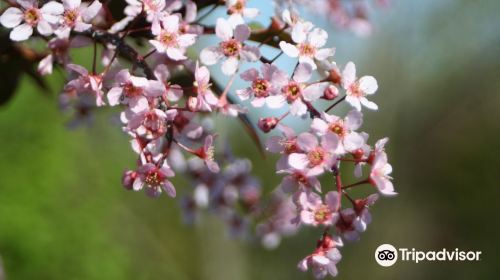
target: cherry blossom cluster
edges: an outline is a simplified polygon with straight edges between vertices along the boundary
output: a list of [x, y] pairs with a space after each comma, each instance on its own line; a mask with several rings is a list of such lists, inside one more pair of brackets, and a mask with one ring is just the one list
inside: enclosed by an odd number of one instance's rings
[[[387, 137], [372, 143], [367, 132], [361, 131], [364, 110], [378, 110], [371, 97], [379, 90], [376, 79], [369, 75], [358, 75], [353, 61], [340, 68], [334, 60], [335, 48], [328, 43], [328, 32], [301, 17], [292, 1], [277, 1], [275, 14], [266, 28], [250, 25], [261, 12], [245, 0], [208, 1], [172, 0], [127, 0], [124, 9], [115, 11], [109, 2], [70, 0], [54, 1], [10, 0], [2, 11], [0, 22], [10, 33], [11, 40], [25, 47], [28, 39], [43, 42], [46, 47], [37, 68], [41, 76], [51, 74], [56, 68], [67, 72], [67, 80], [60, 95], [61, 107], [76, 114], [72, 125], [92, 120], [92, 113], [99, 107], [119, 107], [119, 121], [123, 131], [129, 137], [131, 149], [137, 156], [136, 166], [124, 172], [122, 182], [126, 189], [156, 197], [162, 194], [175, 199], [180, 193], [180, 204], [186, 222], [196, 222], [200, 210], [206, 210], [220, 217], [227, 224], [230, 235], [259, 240], [266, 248], [276, 248], [282, 238], [296, 233], [303, 227], [317, 228], [320, 236], [313, 251], [299, 262], [298, 267], [301, 271], [311, 270], [316, 278], [337, 275], [337, 264], [341, 259], [340, 247], [346, 242], [356, 241], [371, 222], [370, 207], [382, 196], [396, 196], [390, 175], [392, 171], [385, 149]], [[252, 161], [233, 155], [226, 140], [222, 151], [216, 148], [220, 138], [213, 120], [216, 114], [239, 120], [259, 147], [267, 153], [277, 155], [276, 174], [282, 177], [281, 184], [266, 197], [262, 181], [252, 176]], [[73, 63], [71, 49], [87, 47], [93, 55], [92, 67]], [[348, 17], [343, 1], [328, 1], [342, 24]], [[354, 197], [350, 190], [364, 186], [373, 193], [364, 197]], [[308, 127], [301, 130], [284, 124], [284, 119], [293, 119]], [[295, 66], [291, 71], [275, 64], [278, 59], [291, 61]], [[263, 55], [263, 46], [272, 47], [277, 54], [270, 58]], [[173, 184], [179, 180], [187, 181], [194, 187], [184, 188]], [[350, 108], [345, 115], [342, 110], [334, 112], [343, 102]], [[258, 108], [268, 108], [273, 115], [264, 117]], [[215, 11], [224, 11], [225, 15], [209, 21]], [[248, 116], [249, 112], [258, 114], [259, 118], [254, 124]], [[359, 178], [349, 185], [344, 182], [347, 177]], [[223, 75], [218, 79], [212, 76], [220, 69]], [[208, 45], [201, 38], [213, 38]]]

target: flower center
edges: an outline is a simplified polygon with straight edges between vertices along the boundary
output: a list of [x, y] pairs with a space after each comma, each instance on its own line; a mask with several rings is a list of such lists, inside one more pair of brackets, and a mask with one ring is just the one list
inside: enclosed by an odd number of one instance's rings
[[159, 4], [157, 0], [145, 0], [143, 1], [144, 5], [144, 10], [147, 11], [158, 11], [159, 7]]
[[130, 98], [131, 97], [136, 97], [141, 95], [143, 91], [143, 89], [139, 87], [136, 87], [131, 83], [130, 82], [125, 84], [124, 89], [125, 96]]
[[243, 11], [245, 6], [245, 2], [244, 0], [240, 0], [238, 1], [228, 9], [229, 14], [238, 13], [240, 14], [244, 12]]
[[330, 131], [340, 136], [344, 136], [346, 132], [342, 122], [340, 121], [335, 123], [334, 123], [329, 126]]
[[283, 92], [286, 96], [289, 103], [293, 102], [301, 96], [301, 92], [302, 90], [299, 84], [295, 82], [290, 82], [289, 84], [285, 86], [282, 90]]
[[308, 153], [307, 155], [308, 159], [312, 166], [316, 166], [320, 164], [324, 161], [325, 157], [325, 152], [322, 148], [318, 147]]
[[303, 175], [305, 174], [299, 173], [295, 173], [294, 176], [294, 178], [296, 181], [304, 186], [308, 187], [309, 186], [306, 176]]
[[299, 45], [299, 51], [301, 55], [305, 56], [312, 57], [315, 55], [316, 49], [311, 45], [307, 43], [304, 43]]
[[150, 111], [145, 114], [145, 117], [143, 123], [144, 127], [150, 132], [154, 134], [161, 134], [164, 130], [164, 123], [163, 119], [158, 116], [154, 111]]
[[331, 212], [327, 205], [322, 204], [322, 205], [318, 207], [315, 211], [314, 215], [315, 221], [319, 223], [323, 223], [328, 220], [331, 216]]
[[223, 54], [228, 57], [233, 56], [237, 56], [239, 53], [242, 47], [241, 43], [238, 41], [234, 39], [230, 39], [230, 40], [219, 43], [222, 49]]
[[34, 8], [29, 8], [31, 9], [26, 10], [24, 14], [24, 21], [28, 24], [32, 26], [36, 25], [40, 19], [40, 13], [38, 9]]
[[162, 32], [159, 36], [159, 41], [163, 44], [167, 46], [175, 46], [177, 42], [176, 41], [176, 34], [167, 32]]
[[151, 186], [159, 186], [163, 180], [162, 179], [162, 174], [160, 174], [158, 170], [157, 171], [156, 169], [149, 172], [148, 173], [145, 178], [145, 183]]
[[205, 150], [205, 159], [209, 161], [213, 161], [214, 159], [215, 150], [214, 146], [211, 146]]
[[299, 150], [298, 149], [295, 140], [289, 140], [285, 139], [283, 140], [282, 140], [278, 143], [280, 144], [284, 147], [284, 151], [286, 154], [290, 154], [295, 152]]
[[268, 90], [270, 86], [268, 81], [263, 79], [258, 79], [252, 82], [252, 89], [256, 97], [265, 97], [269, 96]]
[[364, 96], [364, 92], [360, 89], [359, 84], [358, 82], [354, 82], [349, 88], [350, 95], [357, 97], [361, 97]]
[[76, 9], [72, 10], [68, 10], [64, 12], [64, 16], [63, 17], [65, 25], [70, 26], [74, 26], [79, 16], [78, 10]]

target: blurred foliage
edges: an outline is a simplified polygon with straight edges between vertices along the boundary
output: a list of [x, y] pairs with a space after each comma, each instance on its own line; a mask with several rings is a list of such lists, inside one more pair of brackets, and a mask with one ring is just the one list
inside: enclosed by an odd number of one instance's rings
[[[378, 12], [374, 19], [378, 30], [374, 37], [362, 40], [335, 30], [330, 40], [337, 47], [339, 64], [354, 59], [360, 73], [371, 73], [379, 80], [380, 90], [374, 98], [381, 108], [379, 112], [367, 112], [363, 129], [370, 133], [373, 141], [384, 136], [391, 137], [388, 152], [394, 167], [395, 186], [401, 195], [393, 199], [382, 199], [373, 209], [374, 222], [359, 242], [342, 248], [343, 260], [339, 263], [340, 279], [497, 279], [500, 229], [498, 215], [500, 151], [497, 144], [500, 134], [500, 79], [500, 20], [496, 12], [500, 7], [498, 1], [428, 1], [394, 1], [388, 10]], [[120, 185], [121, 171], [134, 165], [134, 156], [114, 120], [116, 110], [99, 112], [92, 126], [69, 130], [65, 127], [66, 117], [58, 110], [56, 97], [43, 96], [31, 77], [24, 75], [16, 96], [0, 112], [0, 252], [8, 279], [310, 279], [311, 275], [298, 272], [295, 268], [296, 262], [310, 251], [320, 233], [314, 229], [305, 229], [297, 236], [287, 239], [275, 251], [266, 251], [255, 244], [228, 239], [219, 220], [204, 215], [201, 223], [192, 228], [181, 224], [178, 202], [164, 196], [154, 201], [141, 193], [126, 192]], [[374, 248], [383, 243], [390, 243], [396, 246], [429, 250], [450, 249], [483, 250], [481, 261], [472, 263], [398, 263], [390, 268], [380, 268], [373, 259]], [[225, 122], [218, 119], [219, 133], [230, 137], [238, 155], [251, 157], [267, 192], [278, 184], [280, 178], [272, 173], [275, 158], [262, 159], [237, 120]], [[57, 72], [49, 81], [50, 92], [56, 93], [63, 85]], [[176, 183], [181, 192], [191, 188], [179, 177]], [[7, 74], [11, 66], [2, 63], [0, 69]], [[332, 186], [325, 181], [324, 190]], [[7, 88], [2, 84], [2, 97]]]

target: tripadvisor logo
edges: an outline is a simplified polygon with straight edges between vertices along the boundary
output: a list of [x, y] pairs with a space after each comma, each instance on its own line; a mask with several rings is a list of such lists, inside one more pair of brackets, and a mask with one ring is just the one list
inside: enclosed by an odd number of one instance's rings
[[398, 260], [403, 261], [410, 261], [416, 263], [423, 261], [479, 261], [480, 259], [481, 251], [462, 251], [457, 248], [453, 250], [443, 249], [436, 251], [421, 251], [414, 248], [410, 249], [406, 248], [401, 248], [397, 249], [390, 244], [382, 244], [375, 251], [375, 259], [378, 264], [382, 266], [387, 267], [394, 265]]

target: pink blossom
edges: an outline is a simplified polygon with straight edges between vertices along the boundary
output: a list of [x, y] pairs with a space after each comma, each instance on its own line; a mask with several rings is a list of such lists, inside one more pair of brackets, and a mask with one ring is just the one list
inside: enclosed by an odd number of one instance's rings
[[318, 169], [312, 169], [298, 170], [291, 168], [278, 171], [279, 174], [289, 174], [284, 177], [280, 185], [281, 189], [286, 193], [293, 193], [297, 191], [311, 192], [314, 188], [317, 192], [321, 192], [321, 184], [317, 177], [322, 171]]
[[[236, 90], [236, 93], [241, 100], [246, 100], [253, 97], [251, 104], [255, 107], [262, 107], [267, 101], [271, 100], [269, 97], [280, 93], [281, 87], [285, 85], [288, 81], [287, 75], [275, 66], [270, 64], [263, 64], [261, 67], [262, 76], [260, 76], [258, 71], [253, 68], [246, 71], [241, 74], [241, 78], [246, 81], [252, 82], [251, 87], [244, 89]], [[267, 105], [270, 106], [277, 103], [271, 103]]]
[[227, 11], [229, 15], [228, 22], [235, 26], [240, 24], [244, 24], [245, 22], [244, 18], [248, 18], [250, 19], [254, 18], [259, 14], [259, 10], [255, 8], [250, 8], [246, 7], [246, 0], [226, 0]]
[[14, 28], [10, 33], [10, 39], [14, 41], [23, 41], [28, 39], [32, 35], [34, 26], [36, 27], [38, 32], [42, 35], [46, 36], [52, 34], [54, 30], [53, 29], [52, 24], [56, 24], [64, 10], [63, 5], [54, 1], [46, 3], [42, 8], [38, 8], [38, 1], [32, 0], [17, 0], [17, 2], [21, 8], [13, 7], [8, 8], [0, 17], [0, 22], [5, 28]]
[[196, 103], [196, 109], [201, 110], [208, 111], [212, 111], [212, 109], [219, 101], [210, 88], [210, 73], [207, 67], [203, 66], [199, 68], [198, 62], [196, 65], [194, 86], [195, 86], [197, 94]]
[[329, 226], [335, 223], [338, 217], [337, 213], [339, 205], [339, 193], [332, 191], [325, 194], [325, 203], [323, 203], [322, 198], [318, 194], [311, 192], [301, 192], [298, 199], [301, 209], [300, 216], [301, 222], [307, 225], [317, 226], [320, 225]]
[[170, 111], [169, 110], [168, 114], [163, 111], [159, 109], [151, 108], [149, 106], [138, 112], [135, 112], [130, 109], [127, 110], [121, 114], [121, 118], [123, 122], [127, 124], [127, 129], [136, 133], [141, 136], [145, 137], [148, 139], [155, 139], [162, 136], [166, 131], [166, 120], [175, 118], [176, 110]]
[[60, 20], [58, 29], [55, 30], [56, 35], [61, 38], [65, 38], [69, 37], [71, 29], [78, 32], [82, 32], [88, 30], [93, 26], [89, 23], [98, 13], [103, 5], [97, 0], [96, 0], [89, 5], [81, 3], [81, 0], [63, 0], [64, 11]]
[[311, 65], [312, 69], [316, 69], [317, 67], [314, 60], [324, 60], [334, 55], [334, 48], [321, 48], [326, 44], [328, 37], [327, 32], [319, 28], [314, 28], [311, 22], [298, 22], [293, 26], [291, 34], [292, 40], [297, 44], [295, 45], [282, 41], [279, 44], [282, 51], [290, 57], [298, 57], [300, 63], [307, 63]]
[[[169, 80], [171, 76], [167, 66], [163, 64], [159, 64], [154, 70], [154, 74], [157, 79], [163, 86], [162, 92], [168, 100], [172, 102], [176, 102], [180, 100], [183, 96], [183, 90], [180, 86], [175, 84], [171, 84]], [[155, 83], [153, 86], [157, 91], [160, 85]]]
[[306, 83], [310, 78], [312, 74], [312, 67], [306, 63], [299, 64], [294, 72], [292, 79], [283, 86], [282, 85], [280, 94], [269, 96], [266, 101], [266, 102], [270, 108], [280, 108], [286, 103], [290, 104], [290, 114], [297, 116], [302, 116], [307, 113], [308, 108], [305, 102], [313, 102], [322, 96], [324, 90], [329, 84], [324, 82], [318, 83], [314, 83], [308, 86]]
[[174, 15], [170, 15], [172, 16], [167, 16], [161, 19], [161, 24], [162, 28], [154, 29], [153, 28], [152, 32], [157, 38], [149, 41], [156, 49], [159, 53], [165, 53], [170, 59], [175, 60], [181, 60], [186, 59], [186, 56], [184, 55], [186, 48], [194, 44], [196, 36], [195, 34], [183, 34], [179, 32], [179, 17]]
[[133, 186], [133, 191], [138, 191], [145, 188], [146, 194], [152, 197], [158, 197], [164, 190], [167, 195], [173, 198], [176, 196], [176, 192], [175, 188], [171, 182], [166, 178], [173, 177], [175, 174], [171, 169], [166, 162], [160, 167], [158, 167], [151, 163], [147, 163], [139, 167], [137, 171], [139, 175], [134, 181]]
[[329, 132], [321, 137], [321, 143], [318, 143], [318, 139], [315, 135], [308, 133], [301, 133], [297, 138], [297, 146], [304, 152], [300, 153], [291, 153], [288, 159], [288, 162], [291, 167], [301, 170], [308, 168], [318, 169], [318, 172], [322, 173], [323, 169], [330, 170], [336, 161], [336, 158], [334, 152], [337, 149], [339, 140], [337, 135]]
[[74, 72], [79, 76], [75, 79], [67, 83], [73, 88], [80, 94], [90, 94], [95, 95], [96, 105], [101, 106], [105, 105], [103, 98], [102, 84], [103, 76], [100, 74], [95, 74], [89, 73], [87, 69], [79, 65], [71, 64], [67, 64], [67, 69]]
[[335, 278], [338, 272], [336, 266], [337, 263], [341, 260], [341, 256], [340, 251], [336, 248], [343, 245], [341, 240], [337, 237], [332, 237], [326, 234], [319, 242], [318, 248], [312, 253], [299, 262], [298, 267], [301, 271], [306, 271], [310, 268], [312, 269], [314, 277], [317, 279], [325, 278], [328, 274]]
[[364, 76], [359, 79], [356, 78], [356, 69], [354, 63], [350, 62], [346, 65], [342, 75], [342, 85], [346, 92], [346, 100], [348, 103], [359, 111], [361, 111], [361, 105], [373, 110], [377, 110], [378, 106], [374, 103], [368, 100], [365, 96], [373, 94], [378, 90], [378, 85], [376, 79], [372, 76]]
[[218, 46], [207, 47], [200, 52], [200, 61], [206, 65], [212, 65], [224, 58], [225, 60], [222, 64], [221, 68], [223, 73], [228, 76], [233, 74], [237, 71], [240, 60], [249, 61], [251, 62], [256, 61], [260, 58], [260, 53], [259, 48], [252, 46], [245, 45], [242, 43], [250, 37], [250, 30], [248, 26], [241, 24], [233, 28], [229, 22], [222, 18], [218, 18], [216, 25], [216, 36], [223, 40], [221, 41]]
[[163, 85], [157, 81], [150, 81], [145, 78], [131, 75], [127, 69], [123, 69], [116, 74], [115, 79], [114, 87], [110, 89], [107, 96], [108, 98], [109, 105], [114, 106], [121, 103], [129, 105], [132, 111], [139, 112], [148, 108], [149, 106], [147, 97], [151, 98], [161, 96], [164, 91]]
[[359, 199], [355, 201], [355, 209], [357, 216], [353, 223], [355, 228], [359, 232], [364, 232], [369, 224], [370, 224], [372, 220], [371, 215], [369, 211], [369, 206], [371, 206], [378, 200], [379, 196], [378, 194], [372, 194], [367, 197], [368, 198], [363, 199]]
[[343, 154], [347, 152], [351, 152], [361, 147], [364, 142], [363, 137], [359, 133], [355, 132], [362, 124], [363, 120], [362, 117], [362, 113], [356, 110], [351, 110], [344, 119], [338, 117], [334, 115], [330, 115], [324, 111], [321, 115], [321, 118], [314, 118], [311, 127], [312, 131], [319, 135], [323, 135], [328, 132], [336, 134], [340, 140], [338, 148], [336, 152], [339, 154]]
[[214, 157], [215, 149], [213, 145], [213, 135], [209, 135], [205, 137], [205, 141], [203, 147], [202, 147], [196, 151], [196, 155], [203, 159], [208, 169], [214, 173], [219, 173], [220, 169], [218, 165], [214, 160]]
[[378, 190], [382, 195], [391, 196], [398, 194], [394, 191], [394, 187], [391, 181], [392, 178], [388, 175], [392, 172], [392, 166], [388, 162], [387, 158], [387, 154], [383, 151], [377, 151], [374, 155], [370, 176], [370, 181]]

